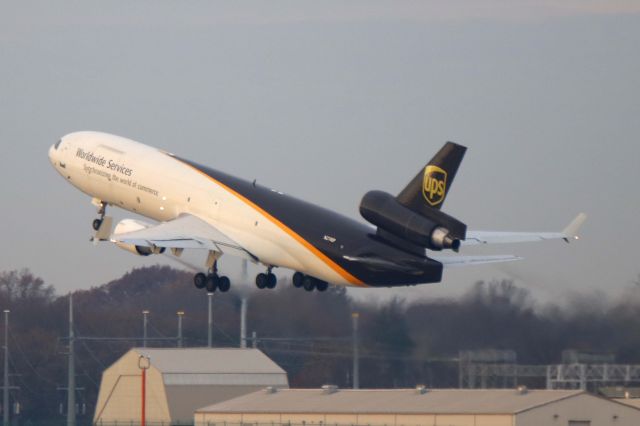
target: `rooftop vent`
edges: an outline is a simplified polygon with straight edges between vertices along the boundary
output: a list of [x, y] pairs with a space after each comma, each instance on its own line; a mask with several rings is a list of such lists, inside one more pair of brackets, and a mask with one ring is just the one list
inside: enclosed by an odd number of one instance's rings
[[324, 385], [320, 388], [322, 389], [322, 393], [326, 395], [331, 394], [332, 394], [338, 391], [338, 386], [334, 385]]
[[273, 386], [269, 386], [264, 389], [264, 390], [266, 394], [273, 394], [277, 392], [279, 390], [275, 387]]
[[524, 395], [528, 393], [528, 389], [527, 387], [523, 385], [519, 385], [516, 389], [516, 393], [519, 395]]
[[419, 395], [427, 393], [427, 389], [425, 385], [417, 385], [415, 389], [417, 395], [418, 393]]

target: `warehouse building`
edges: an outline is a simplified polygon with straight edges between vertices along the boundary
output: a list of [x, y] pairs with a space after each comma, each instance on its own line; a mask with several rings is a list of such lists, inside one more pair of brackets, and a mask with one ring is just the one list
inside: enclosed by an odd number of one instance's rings
[[618, 402], [635, 407], [640, 409], [640, 388], [634, 387], [629, 387], [617, 386], [615, 387], [604, 387], [599, 389], [599, 393], [604, 396]]
[[250, 393], [266, 387], [288, 388], [287, 373], [258, 349], [212, 349], [208, 348], [168, 349], [135, 348], [128, 352], [103, 372], [94, 419], [94, 424], [136, 424], [140, 422], [142, 405], [142, 391], [141, 368], [149, 358], [146, 376], [146, 419], [151, 424], [192, 424], [194, 411], [198, 408]]
[[195, 426], [252, 424], [287, 425], [319, 425], [456, 426], [609, 426], [640, 426], [640, 410], [577, 390], [527, 390], [523, 388], [516, 390], [479, 390], [474, 389], [428, 390], [424, 388], [397, 390], [342, 390], [329, 386], [319, 389], [290, 389], [282, 390], [270, 388], [196, 410], [194, 417]]

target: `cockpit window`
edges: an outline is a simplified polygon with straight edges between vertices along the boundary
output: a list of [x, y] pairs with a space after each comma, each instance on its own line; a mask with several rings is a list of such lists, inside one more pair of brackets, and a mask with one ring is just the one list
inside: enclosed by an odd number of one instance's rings
[[57, 150], [62, 141], [62, 139], [59, 140], [55, 143], [54, 148], [55, 149]]

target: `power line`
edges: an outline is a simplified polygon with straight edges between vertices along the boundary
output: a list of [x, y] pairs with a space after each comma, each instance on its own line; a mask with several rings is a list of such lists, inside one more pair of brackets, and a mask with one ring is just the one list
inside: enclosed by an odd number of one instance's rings
[[106, 369], [106, 367], [102, 361], [97, 358], [91, 349], [90, 349], [85, 340], [81, 340], [81, 342], [83, 346], [94, 360], [99, 364], [101, 368]]
[[9, 334], [12, 343], [18, 350], [20, 352], [21, 358], [34, 373], [37, 377], [51, 385], [56, 386], [56, 383], [53, 382], [40, 374], [38, 371], [29, 360], [24, 351], [20, 345], [18, 341], [11, 331]]

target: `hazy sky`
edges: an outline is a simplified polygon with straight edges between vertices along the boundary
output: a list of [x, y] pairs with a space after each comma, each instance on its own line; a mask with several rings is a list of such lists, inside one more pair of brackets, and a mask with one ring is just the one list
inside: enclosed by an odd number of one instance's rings
[[[77, 130], [99, 130], [130, 137], [239, 176], [254, 180], [357, 218], [360, 197], [371, 188], [397, 193], [447, 139], [470, 147], [444, 209], [467, 223], [471, 229], [560, 231], [580, 210], [590, 214], [579, 243], [568, 245], [560, 242], [498, 247], [483, 252], [524, 255], [526, 259], [516, 264], [449, 271], [443, 284], [396, 290], [407, 298], [432, 297], [466, 290], [477, 279], [511, 277], [541, 298], [560, 300], [570, 292], [596, 289], [616, 296], [638, 276], [640, 145], [640, 1], [459, 1], [331, 2], [222, 2], [202, 1], [0, 2], [0, 138], [4, 152], [0, 176], [2, 254], [0, 270], [28, 267], [62, 291], [99, 285], [137, 266], [166, 261], [162, 258], [139, 258], [109, 245], [94, 246], [88, 241], [95, 212], [88, 198], [63, 181], [48, 163], [47, 148], [62, 135]], [[239, 262], [222, 258], [221, 267], [234, 277]], [[113, 208], [117, 220], [132, 215]], [[358, 295], [367, 297], [376, 291], [358, 289]]]

